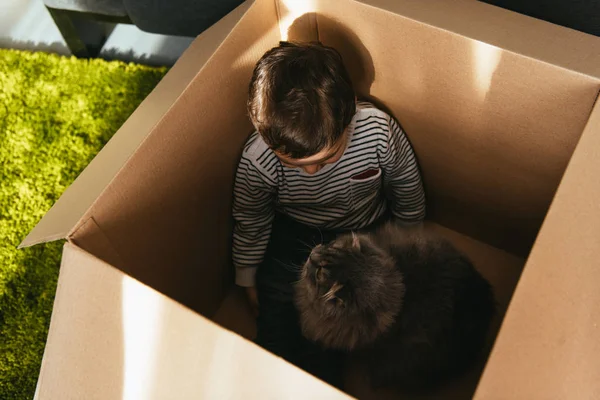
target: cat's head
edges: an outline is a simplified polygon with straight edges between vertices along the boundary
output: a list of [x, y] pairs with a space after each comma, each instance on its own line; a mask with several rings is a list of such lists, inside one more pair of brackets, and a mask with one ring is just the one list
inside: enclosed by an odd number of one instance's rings
[[296, 287], [296, 302], [300, 312], [303, 331], [308, 338], [333, 347], [352, 349], [358, 345], [368, 343], [391, 326], [401, 306], [404, 290], [402, 278], [391, 255], [368, 236], [354, 233], [341, 236], [329, 244], [315, 247], [303, 267], [301, 278]]

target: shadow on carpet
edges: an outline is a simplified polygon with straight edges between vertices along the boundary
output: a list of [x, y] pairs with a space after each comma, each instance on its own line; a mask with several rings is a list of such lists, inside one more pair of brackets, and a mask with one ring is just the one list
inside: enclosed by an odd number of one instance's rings
[[166, 69], [99, 60], [83, 60], [44, 53], [35, 53], [13, 50], [0, 50], [0, 197], [0, 399], [31, 399], [34, 394], [48, 329], [58, 274], [62, 243], [57, 242], [20, 250], [15, 249], [20, 242], [166, 73]]

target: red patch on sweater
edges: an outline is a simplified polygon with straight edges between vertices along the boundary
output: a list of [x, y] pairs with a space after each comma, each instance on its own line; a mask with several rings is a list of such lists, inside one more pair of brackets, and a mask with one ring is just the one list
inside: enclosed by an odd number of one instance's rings
[[365, 180], [372, 177], [377, 175], [379, 173], [379, 169], [370, 169], [353, 176], [352, 176], [351, 180]]

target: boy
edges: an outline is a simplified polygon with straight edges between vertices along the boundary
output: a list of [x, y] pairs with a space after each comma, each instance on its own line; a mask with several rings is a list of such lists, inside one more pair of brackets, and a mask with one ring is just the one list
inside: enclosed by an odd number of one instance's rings
[[331, 240], [340, 232], [371, 227], [385, 219], [388, 214], [405, 223], [418, 223], [425, 217], [425, 202], [422, 184], [416, 160], [408, 140], [393, 118], [368, 103], [357, 102], [350, 78], [337, 51], [319, 43], [299, 44], [281, 42], [279, 46], [268, 51], [257, 63], [250, 84], [248, 107], [250, 117], [257, 131], [247, 140], [237, 171], [234, 190], [233, 215], [235, 220], [233, 244], [233, 261], [236, 268], [236, 284], [246, 288], [250, 302], [258, 310], [256, 343], [336, 386], [341, 387], [341, 355], [324, 351], [302, 337], [293, 300], [293, 282], [298, 279], [298, 273], [315, 243]]

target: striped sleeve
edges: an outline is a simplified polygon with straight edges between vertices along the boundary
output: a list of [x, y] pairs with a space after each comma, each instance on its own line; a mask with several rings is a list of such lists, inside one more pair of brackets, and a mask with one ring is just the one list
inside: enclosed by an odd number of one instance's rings
[[236, 269], [236, 285], [246, 287], [255, 286], [255, 276], [258, 265], [262, 263], [270, 237], [274, 215], [274, 199], [276, 184], [275, 179], [262, 168], [256, 164], [254, 159], [244, 152], [238, 166], [234, 185], [233, 202], [233, 215], [234, 221], [232, 255], [234, 265]]
[[404, 132], [393, 118], [389, 116], [389, 129], [387, 142], [381, 147], [379, 152], [380, 162], [384, 175], [384, 184], [388, 198], [390, 208], [394, 216], [404, 223], [416, 223], [422, 221], [425, 216], [425, 198], [422, 180], [414, 152]]

